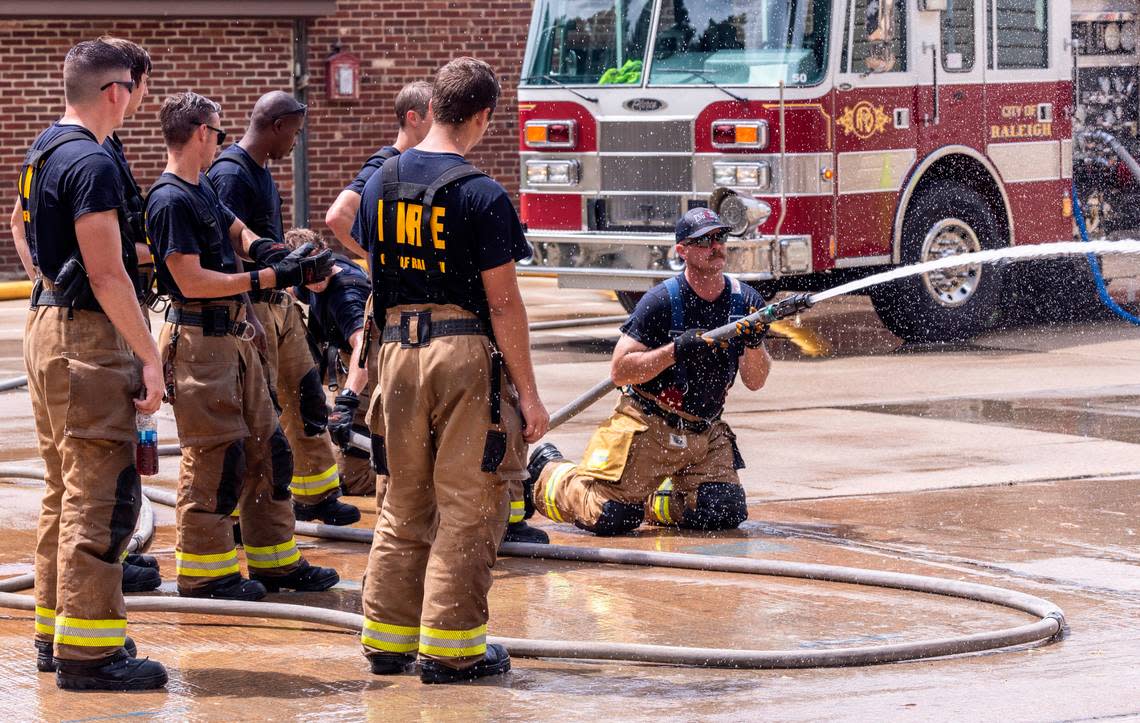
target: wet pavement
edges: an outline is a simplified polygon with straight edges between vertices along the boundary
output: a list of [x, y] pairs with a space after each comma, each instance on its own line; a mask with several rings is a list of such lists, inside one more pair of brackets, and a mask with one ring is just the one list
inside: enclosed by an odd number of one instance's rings
[[[751, 502], [749, 519], [738, 531], [713, 535], [644, 527], [632, 536], [600, 541], [570, 526], [539, 521], [555, 543], [820, 563], [913, 573], [1000, 586], [1046, 598], [1065, 610], [1071, 633], [1061, 642], [952, 658], [857, 668], [774, 671], [709, 670], [623, 663], [515, 659], [511, 674], [458, 688], [422, 686], [414, 676], [372, 677], [352, 635], [303, 623], [132, 613], [130, 631], [144, 654], [167, 663], [173, 676], [166, 692], [135, 694], [63, 694], [50, 676], [33, 672], [30, 614], [0, 609], [0, 707], [10, 719], [440, 720], [659, 720], [1080, 720], [1140, 718], [1140, 379], [1140, 343], [1133, 328], [1106, 322], [1004, 331], [955, 348], [905, 348], [879, 325], [864, 298], [831, 301], [803, 315], [791, 338], [772, 343], [778, 362], [765, 391], [732, 390], [726, 417], [736, 431], [749, 466], [741, 472]], [[814, 650], [903, 642], [987, 631], [1031, 622], [1028, 615], [987, 604], [911, 592], [773, 577], [502, 558], [495, 569], [490, 633], [501, 636], [761, 649]], [[605, 375], [615, 328], [546, 331], [534, 337], [541, 391], [553, 410]], [[30, 572], [39, 491], [33, 481], [0, 481], [0, 576]], [[328, 594], [273, 594], [269, 599], [359, 611], [359, 591], [367, 550], [360, 544], [303, 540], [306, 558], [341, 570], [342, 582]], [[557, 290], [550, 281], [527, 281], [524, 287], [533, 320], [621, 313], [604, 292]], [[26, 391], [0, 393], [0, 461], [34, 465], [35, 451]], [[0, 303], [0, 377], [21, 373], [22, 304]], [[573, 457], [612, 404], [610, 398], [553, 433], [550, 438]], [[157, 506], [158, 532], [152, 547], [168, 577], [173, 574], [173, 514]], [[176, 461], [165, 457], [157, 485], [171, 487]], [[361, 499], [364, 528], [376, 520], [372, 502]], [[160, 435], [175, 437], [169, 410], [164, 410]], [[807, 357], [804, 344], [827, 347], [828, 356]]]

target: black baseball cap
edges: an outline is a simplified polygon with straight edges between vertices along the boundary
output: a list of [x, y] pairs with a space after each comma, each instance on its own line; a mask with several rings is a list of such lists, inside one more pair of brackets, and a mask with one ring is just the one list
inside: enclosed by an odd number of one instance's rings
[[677, 244], [689, 239], [698, 238], [716, 230], [728, 231], [732, 228], [725, 224], [719, 215], [707, 207], [690, 208], [679, 220], [676, 225], [675, 231]]

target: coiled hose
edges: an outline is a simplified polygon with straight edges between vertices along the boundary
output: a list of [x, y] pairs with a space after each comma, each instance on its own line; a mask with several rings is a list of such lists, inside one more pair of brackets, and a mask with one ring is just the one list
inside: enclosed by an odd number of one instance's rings
[[[890, 588], [961, 598], [1002, 606], [1030, 614], [1038, 620], [1014, 627], [967, 635], [886, 645], [819, 650], [742, 650], [617, 643], [490, 637], [488, 641], [503, 644], [514, 656], [623, 661], [726, 668], [797, 668], [866, 665], [962, 654], [1054, 640], [1062, 636], [1066, 629], [1063, 612], [1051, 602], [1031, 595], [990, 586], [908, 574], [823, 565], [703, 555], [516, 543], [505, 543], [499, 551], [504, 556], [787, 577]], [[289, 620], [321, 624], [356, 633], [362, 628], [363, 617], [355, 613], [291, 604], [134, 596], [126, 598], [128, 609], [136, 611], [183, 613]], [[369, 543], [373, 533], [367, 530], [297, 522], [296, 534], [330, 539]], [[12, 593], [31, 585], [30, 574], [0, 581], [0, 606], [32, 611], [34, 598]], [[174, 506], [176, 496], [172, 491], [146, 488], [145, 495], [155, 503]], [[42, 478], [42, 473], [24, 468], [0, 468], [0, 477]], [[148, 523], [153, 532], [153, 517], [140, 522], [138, 536]]]

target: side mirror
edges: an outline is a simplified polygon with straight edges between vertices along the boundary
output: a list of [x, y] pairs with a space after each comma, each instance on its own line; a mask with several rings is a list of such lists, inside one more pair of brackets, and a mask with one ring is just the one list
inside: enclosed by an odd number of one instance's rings
[[769, 204], [750, 197], [742, 196], [728, 188], [720, 187], [715, 190], [710, 199], [710, 208], [719, 215], [725, 223], [731, 227], [729, 233], [735, 236], [743, 236], [750, 230], [763, 223], [770, 217], [772, 210]]

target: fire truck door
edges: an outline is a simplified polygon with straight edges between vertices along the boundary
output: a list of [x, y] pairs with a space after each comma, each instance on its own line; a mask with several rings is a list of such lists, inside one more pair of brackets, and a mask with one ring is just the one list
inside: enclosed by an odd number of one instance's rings
[[984, 154], [986, 121], [985, 69], [982, 19], [986, 17], [985, 4], [988, 0], [947, 0], [945, 11], [918, 13], [916, 29], [920, 37], [917, 43], [920, 82], [916, 90], [916, 122], [918, 126], [918, 159], [924, 158], [941, 147], [951, 145], [968, 146]]
[[835, 105], [835, 142], [837, 179], [835, 265], [839, 268], [884, 264], [890, 261], [892, 224], [899, 190], [915, 160], [917, 137], [915, 117], [917, 49], [912, 41], [913, 23], [907, 0], [847, 0], [846, 9]]

